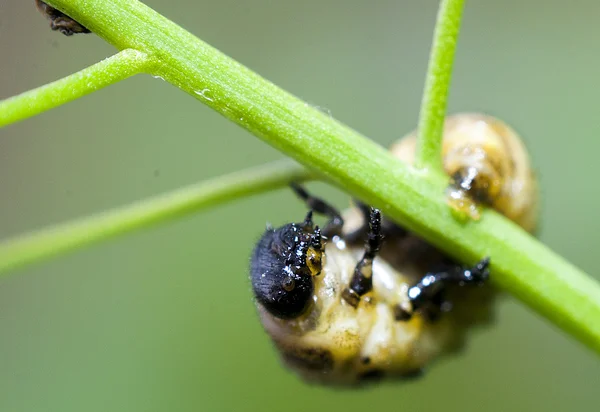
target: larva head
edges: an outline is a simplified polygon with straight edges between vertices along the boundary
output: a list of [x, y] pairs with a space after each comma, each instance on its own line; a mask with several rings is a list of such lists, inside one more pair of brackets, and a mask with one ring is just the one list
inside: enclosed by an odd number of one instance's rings
[[322, 254], [321, 233], [318, 227], [313, 227], [310, 212], [303, 223], [290, 223], [276, 229], [267, 229], [255, 248], [251, 263], [251, 281], [257, 302], [272, 315], [281, 319], [292, 319], [303, 315], [309, 307], [313, 299], [314, 284], [313, 277], [320, 274], [322, 266]]
[[[450, 205], [478, 219], [479, 213], [478, 205], [488, 205], [517, 223], [530, 232], [536, 228], [537, 219], [538, 188], [526, 148], [514, 130], [496, 118], [480, 114], [457, 114], [447, 118], [445, 123], [442, 153], [444, 169], [451, 179], [447, 194]], [[391, 149], [395, 156], [409, 163], [413, 163], [416, 145], [416, 131], [397, 142]]]

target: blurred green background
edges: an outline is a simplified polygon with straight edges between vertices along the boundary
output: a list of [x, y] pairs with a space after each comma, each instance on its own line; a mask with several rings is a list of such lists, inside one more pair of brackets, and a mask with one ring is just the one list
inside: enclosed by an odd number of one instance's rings
[[[282, 367], [255, 315], [247, 273], [249, 253], [267, 221], [278, 224], [301, 217], [305, 208], [286, 190], [240, 201], [169, 224], [127, 236], [20, 271], [0, 281], [0, 411], [227, 411], [302, 411], [427, 410], [466, 411], [597, 410], [600, 364], [596, 356], [510, 297], [498, 305], [498, 325], [474, 332], [463, 355], [435, 362], [422, 380], [408, 384], [388, 383], [362, 390], [340, 391], [306, 385]], [[279, 153], [170, 85], [149, 76], [138, 76], [52, 111], [0, 131], [0, 239], [124, 204], [211, 177], [283, 157]], [[596, 278], [600, 197], [595, 179], [599, 172], [600, 51], [597, 1], [513, 1], [468, 1], [451, 92], [450, 111], [480, 110], [498, 116], [516, 127], [530, 147], [543, 189], [542, 241]], [[149, 0], [147, 4], [262, 75], [386, 146], [416, 124], [437, 1], [197, 1]], [[67, 37], [51, 31], [30, 0], [0, 0], [0, 99], [73, 73], [115, 52], [94, 35]], [[320, 183], [310, 187], [344, 208], [348, 196]]]

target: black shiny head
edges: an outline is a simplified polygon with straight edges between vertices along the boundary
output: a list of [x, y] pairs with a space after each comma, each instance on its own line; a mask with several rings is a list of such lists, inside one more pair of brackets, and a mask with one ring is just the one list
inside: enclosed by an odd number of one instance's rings
[[319, 227], [313, 227], [311, 211], [303, 223], [291, 223], [275, 229], [267, 229], [259, 241], [254, 250], [251, 262], [251, 280], [256, 299], [265, 309], [278, 318], [287, 319], [295, 318], [303, 314], [311, 305], [314, 289], [313, 276], [317, 276], [321, 272], [322, 239]]

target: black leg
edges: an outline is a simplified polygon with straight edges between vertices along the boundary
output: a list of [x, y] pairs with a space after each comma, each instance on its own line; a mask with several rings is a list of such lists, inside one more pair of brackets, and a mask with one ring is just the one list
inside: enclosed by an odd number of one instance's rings
[[340, 235], [343, 227], [343, 220], [339, 212], [335, 208], [319, 198], [311, 195], [300, 185], [296, 183], [291, 183], [291, 187], [298, 197], [302, 199], [312, 211], [326, 216], [330, 218], [330, 220], [322, 231], [324, 236]]
[[313, 210], [309, 210], [307, 214], [303, 223], [304, 229], [308, 231], [313, 229], [313, 219], [312, 221]]
[[488, 256], [471, 268], [457, 265], [449, 267], [448, 270], [427, 274], [416, 284], [409, 288], [408, 295], [412, 308], [406, 308], [396, 307], [395, 314], [397, 320], [406, 320], [410, 319], [415, 311], [420, 311], [431, 320], [435, 320], [443, 312], [448, 311], [451, 307], [451, 303], [445, 300], [445, 291], [449, 285], [457, 285], [461, 287], [468, 285], [480, 285], [486, 282], [489, 277], [489, 264], [490, 260]]
[[[363, 240], [368, 231], [368, 224], [370, 217], [371, 207], [357, 199], [352, 199], [363, 218], [363, 225], [345, 235], [344, 238], [347, 243], [354, 244], [358, 243], [362, 238]], [[405, 229], [389, 219], [382, 218], [381, 227], [381, 232], [384, 237], [392, 237], [395, 239], [399, 239], [408, 235], [408, 233]]]
[[355, 307], [359, 304], [360, 298], [372, 289], [372, 270], [373, 260], [379, 251], [383, 240], [381, 222], [381, 214], [379, 209], [371, 208], [369, 218], [369, 233], [368, 231], [364, 255], [355, 268], [349, 287], [344, 290], [342, 294], [343, 299], [351, 305]]

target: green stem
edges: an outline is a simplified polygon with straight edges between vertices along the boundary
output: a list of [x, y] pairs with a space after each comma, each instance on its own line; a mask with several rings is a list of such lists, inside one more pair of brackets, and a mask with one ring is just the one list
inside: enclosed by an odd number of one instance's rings
[[600, 285], [587, 275], [548, 249], [510, 221], [489, 210], [483, 212], [481, 221], [461, 223], [454, 218], [443, 196], [443, 181], [439, 179], [424, 179], [422, 173], [397, 161], [389, 152], [354, 131], [314, 109], [216, 50], [136, 0], [48, 0], [52, 5], [62, 10], [120, 49], [135, 48], [160, 60], [163, 66], [155, 72], [283, 152], [324, 176], [351, 194], [370, 204], [380, 207], [387, 215], [453, 256], [466, 262], [472, 262], [485, 256], [491, 256], [493, 280], [538, 312], [600, 353]]
[[307, 170], [292, 161], [286, 160], [216, 178], [166, 194], [124, 207], [101, 213], [97, 215], [52, 227], [0, 243], [0, 276], [11, 270], [74, 250], [115, 236], [177, 218], [242, 197], [269, 191], [282, 187], [293, 181], [302, 181], [311, 177]]
[[421, 169], [426, 169], [434, 173], [442, 173], [441, 149], [444, 119], [446, 111], [448, 96], [457, 41], [459, 33], [464, 0], [442, 0], [439, 8], [425, 84], [418, 125], [418, 139], [415, 160], [415, 166]]
[[115, 55], [87, 68], [56, 81], [7, 99], [0, 101], [0, 127], [15, 123], [66, 103], [124, 79], [148, 69], [150, 65], [150, 61], [144, 53], [131, 49], [125, 49]]

